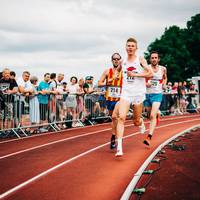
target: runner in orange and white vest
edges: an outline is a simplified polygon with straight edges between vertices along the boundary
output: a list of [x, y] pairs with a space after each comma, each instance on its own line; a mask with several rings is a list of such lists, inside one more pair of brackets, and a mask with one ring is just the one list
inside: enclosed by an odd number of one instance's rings
[[[100, 87], [106, 87], [106, 91], [105, 95], [106, 99], [106, 105], [109, 112], [109, 115], [112, 116], [113, 111], [117, 102], [119, 101], [121, 93], [122, 83], [122, 72], [117, 70], [117, 68], [121, 59], [121, 57], [119, 53], [114, 53], [111, 57], [113, 67], [110, 68], [105, 70], [99, 80], [98, 85]], [[114, 124], [112, 120], [112, 134], [111, 138], [110, 149], [112, 149], [116, 147], [115, 141], [116, 129], [116, 124], [115, 122]]]

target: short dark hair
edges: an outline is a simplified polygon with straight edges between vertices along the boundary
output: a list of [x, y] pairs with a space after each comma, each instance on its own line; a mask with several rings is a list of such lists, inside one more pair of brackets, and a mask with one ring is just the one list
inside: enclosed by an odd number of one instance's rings
[[156, 50], [150, 52], [150, 58], [152, 54], [157, 54], [159, 59], [159, 56], [160, 58], [158, 51], [154, 51]]
[[24, 71], [23, 74], [28, 74], [30, 77], [30, 72], [28, 71]]
[[117, 52], [115, 53], [113, 53], [111, 57], [112, 60], [114, 56], [114, 55], [118, 55], [120, 58], [121, 60], [121, 55]]
[[76, 79], [76, 84], [78, 81], [77, 77], [73, 76], [70, 78], [70, 83], [74, 77], [75, 81]]
[[51, 73], [50, 76], [51, 80], [52, 79], [56, 78], [56, 73]]
[[50, 73], [45, 73], [44, 76], [45, 77], [48, 75], [50, 75]]
[[16, 77], [16, 74], [13, 70], [12, 72], [11, 70], [10, 75]]

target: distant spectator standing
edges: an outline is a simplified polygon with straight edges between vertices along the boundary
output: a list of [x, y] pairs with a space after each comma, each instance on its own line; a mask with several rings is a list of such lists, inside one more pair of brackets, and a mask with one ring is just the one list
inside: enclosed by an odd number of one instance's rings
[[[1, 115], [3, 118], [2, 120], [1, 118], [2, 124], [0, 122], [0, 126], [3, 130], [3, 128], [9, 128], [14, 127], [14, 124], [12, 124], [13, 113], [14, 109], [14, 96], [12, 96], [12, 95], [17, 93], [18, 89], [18, 86], [15, 80], [11, 79], [10, 74], [10, 70], [7, 68], [6, 68], [3, 70], [2, 77], [0, 80], [0, 109]], [[5, 119], [7, 123], [5, 125]], [[6, 119], [7, 117], [7, 121]]]
[[[39, 109], [40, 109], [40, 122], [43, 123], [47, 122], [48, 104], [48, 103], [50, 91], [49, 83], [48, 83], [50, 79], [50, 75], [51, 74], [48, 73], [44, 74], [44, 80], [39, 83], [38, 90]], [[42, 130], [43, 132], [43, 129]]]
[[30, 80], [30, 72], [26, 71], [25, 70], [22, 74], [22, 77], [21, 77], [17, 79], [18, 89], [20, 94], [19, 98], [19, 102], [17, 111], [18, 113], [18, 117], [22, 125], [25, 125], [25, 121], [29, 122], [29, 119], [26, 113], [25, 108], [26, 107], [29, 96], [31, 95], [33, 91], [32, 86]]
[[10, 78], [12, 79], [16, 79], [16, 73], [14, 71], [10, 71]]
[[68, 95], [66, 99], [66, 101], [67, 113], [72, 115], [72, 121], [73, 119], [72, 126], [72, 127], [76, 127], [78, 125], [77, 122], [77, 115], [76, 111], [77, 105], [77, 96], [78, 90], [79, 88], [77, 83], [78, 81], [77, 77], [73, 76], [70, 78], [70, 82], [67, 87], [68, 89]]
[[85, 109], [84, 108], [84, 95], [85, 93], [83, 87], [84, 83], [84, 79], [82, 77], [80, 80], [79, 78], [78, 85], [78, 89], [77, 104], [77, 115], [78, 119], [82, 119], [84, 116]]
[[56, 95], [58, 94], [57, 89], [56, 73], [51, 73], [50, 76], [49, 86], [51, 93], [49, 99], [49, 122], [52, 122], [56, 120]]
[[59, 120], [62, 121], [64, 120], [63, 107], [63, 85], [62, 83], [64, 78], [64, 74], [63, 73], [59, 73], [57, 77], [56, 83], [57, 81], [57, 87], [56, 92], [57, 90], [56, 99], [56, 120], [59, 121]]
[[30, 109], [30, 121], [32, 125], [39, 124], [40, 120], [40, 116], [39, 103], [37, 95], [38, 95], [37, 86], [38, 78], [36, 76], [32, 76], [30, 79], [30, 81], [32, 85], [33, 92], [31, 96], [30, 97], [30, 103], [29, 101]]
[[86, 116], [90, 118], [95, 112], [96, 103], [95, 101], [96, 99], [92, 94], [96, 92], [96, 91], [93, 86], [93, 77], [91, 76], [86, 76], [84, 86], [83, 84], [83, 88], [85, 93], [85, 110]]

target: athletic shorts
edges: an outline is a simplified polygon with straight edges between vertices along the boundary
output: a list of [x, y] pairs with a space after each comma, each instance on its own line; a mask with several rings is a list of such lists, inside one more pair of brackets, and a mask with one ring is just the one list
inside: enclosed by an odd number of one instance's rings
[[108, 101], [107, 99], [106, 104], [107, 108], [109, 111], [113, 111], [115, 106], [117, 102], [118, 101]]
[[143, 103], [143, 102], [145, 99], [145, 94], [137, 95], [133, 96], [129, 96], [129, 94], [128, 94], [124, 92], [123, 94], [122, 92], [120, 99], [123, 99], [127, 101], [131, 104], [139, 104]]
[[144, 106], [147, 107], [151, 107], [154, 102], [158, 102], [161, 103], [162, 101], [162, 93], [157, 93], [159, 94], [146, 94], [146, 100], [144, 102]]

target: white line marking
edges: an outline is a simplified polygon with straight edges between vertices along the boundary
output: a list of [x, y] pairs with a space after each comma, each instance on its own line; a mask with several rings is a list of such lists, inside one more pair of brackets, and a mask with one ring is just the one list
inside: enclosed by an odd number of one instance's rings
[[44, 144], [40, 145], [30, 148], [22, 150], [12, 153], [5, 155], [0, 157], [0, 160], [6, 158], [22, 153], [26, 152], [40, 148], [48, 146], [54, 144], [69, 140], [72, 140], [73, 139], [82, 137], [95, 134], [97, 133], [107, 131], [112, 129], [110, 128], [106, 128], [108, 129], [98, 130], [100, 131], [95, 131], [90, 133], [78, 135], [62, 139], [51, 142]]
[[[22, 183], [9, 190], [5, 192], [0, 195], [0, 199], [2, 199], [7, 196], [17, 191], [30, 183], [31, 183], [46, 175], [63, 166], [70, 162], [75, 160], [88, 154], [105, 146], [109, 144], [111, 142], [107, 142], [94, 148], [84, 152], [63, 162], [45, 171]], [[184, 122], [196, 121], [200, 119], [196, 119], [194, 120], [189, 120], [181, 122], [168, 124], [169, 125], [164, 125], [156, 128], [160, 128], [169, 126], [177, 124], [186, 123]], [[124, 137], [122, 138], [127, 138], [141, 133], [137, 132], [135, 133], [134, 133]]]
[[[35, 137], [39, 137], [53, 134], [65, 132], [71, 131], [79, 129], [90, 128], [98, 126], [108, 125], [111, 123], [107, 123], [105, 124], [99, 124], [87, 127], [79, 127], [73, 128], [62, 130], [55, 132], [41, 133], [43, 134], [34, 135], [26, 137], [13, 139], [0, 142], [0, 144], [13, 142], [16, 141], [20, 141], [25, 139], [29, 139]], [[161, 122], [164, 121], [168, 120], [184, 118], [188, 118], [192, 116], [193, 115], [188, 115], [190, 116], [175, 116], [171, 118], [162, 119]], [[193, 116], [197, 116], [200, 114], [196, 114]], [[133, 121], [131, 120], [126, 120], [129, 121]]]
[[[3, 159], [16, 155], [37, 149], [48, 146], [54, 144], [69, 140], [70, 140], [82, 137], [95, 134], [97, 133], [107, 131], [112, 129], [110, 128], [106, 128], [108, 129], [103, 129], [98, 131], [90, 132], [92, 133], [82, 134], [78, 135], [62, 139], [51, 142], [44, 144], [33, 147], [26, 149], [11, 153], [8, 154], [3, 156], [0, 156], [0, 160]], [[130, 125], [125, 125], [125, 127], [134, 126], [133, 124], [128, 124]], [[164, 119], [161, 121], [166, 121], [169, 119]], [[148, 121], [144, 123], [146, 123], [146, 124], [150, 122]], [[170, 118], [170, 120], [173, 119], [175, 118]], [[187, 117], [182, 117], [185, 118], [189, 118]], [[175, 119], [177, 119], [176, 117]]]
[[62, 130], [55, 132], [51, 132], [43, 133], [35, 135], [33, 135], [26, 137], [13, 139], [0, 142], [0, 144], [5, 143], [13, 142], [14, 141], [18, 141], [31, 138], [36, 137], [49, 135], [59, 133], [71, 131], [79, 129], [88, 128], [90, 128], [104, 125], [108, 125], [111, 123], [107, 123], [105, 124], [97, 124], [92, 126], [92, 125], [88, 127], [89, 126], [85, 127], [79, 127], [71, 128], [63, 130]]
[[189, 128], [171, 137], [158, 146], [153, 152], [143, 163], [136, 173], [134, 175], [132, 179], [129, 183], [120, 199], [121, 200], [129, 200], [132, 193], [139, 180], [142, 175], [144, 171], [151, 161], [158, 153], [160, 150], [173, 140], [182, 135], [195, 128], [200, 128], [200, 125], [196, 125]]

